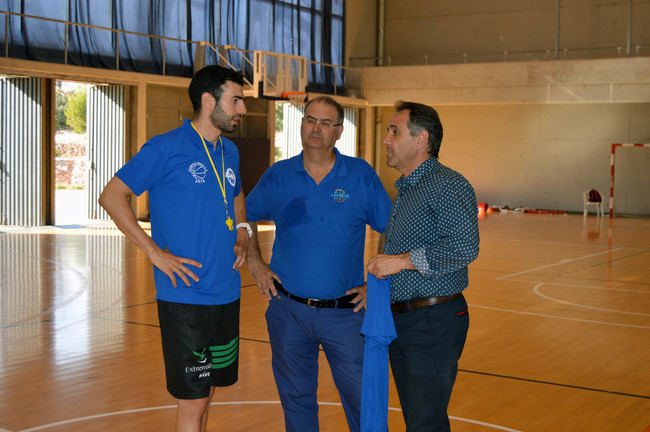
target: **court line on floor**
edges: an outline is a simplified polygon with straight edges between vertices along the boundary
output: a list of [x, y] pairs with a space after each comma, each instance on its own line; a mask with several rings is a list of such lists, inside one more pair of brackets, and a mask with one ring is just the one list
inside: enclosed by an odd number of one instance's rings
[[[650, 398], [649, 396], [645, 396], [618, 392], [608, 390], [584, 387], [579, 387], [568, 384], [554, 382], [534, 380], [535, 379], [517, 377], [504, 375], [492, 374], [483, 372], [464, 369], [459, 369], [459, 371], [476, 374], [487, 375], [509, 379], [559, 386], [559, 387], [578, 388], [583, 390], [607, 393], [633, 397]], [[475, 307], [522, 314], [538, 316], [548, 318], [553, 318], [573, 320], [570, 318], [548, 315], [529, 313], [478, 305], [474, 304], [469, 304], [470, 306]], [[262, 339], [243, 337], [240, 336], [240, 340], [269, 345], [270, 341]], [[574, 319], [574, 320], [613, 325], [617, 325], [607, 322], [580, 320]], [[129, 322], [130, 324], [145, 325], [154, 327], [158, 327], [157, 325], [145, 324], [134, 322]], [[517, 280], [516, 282], [525, 282], [523, 281]], [[645, 329], [650, 327], [641, 327]]]
[[[67, 266], [82, 279], [83, 287], [57, 306], [43, 310], [38, 313], [5, 326], [0, 325], [0, 330], [2, 330], [50, 322], [54, 325], [53, 330], [58, 331], [75, 326], [90, 319], [95, 319], [97, 314], [104, 313], [123, 301], [126, 297], [128, 289], [125, 287], [121, 295], [112, 300], [112, 302], [102, 309], [93, 312], [87, 317], [56, 327], [56, 323], [53, 319], [46, 316], [52, 316], [56, 311], [68, 306], [78, 299], [84, 293], [88, 291], [90, 286], [94, 281], [93, 268], [89, 266], [87, 268], [89, 274], [85, 275], [72, 266]], [[41, 259], [46, 262], [53, 263], [65, 268], [67, 265], [55, 260], [44, 258], [37, 256], [27, 255], [27, 256]], [[108, 268], [122, 276], [123, 274], [121, 270], [109, 265], [100, 263], [99, 266]], [[19, 340], [23, 341], [29, 339], [39, 337], [39, 335], [32, 335], [25, 337], [20, 337]], [[41, 320], [34, 320], [35, 317], [46, 315]]]
[[650, 317], [649, 313], [623, 311], [614, 309], [603, 308], [565, 301], [541, 293], [540, 288], [545, 285], [553, 285], [553, 283], [548, 283], [540, 282], [533, 287], [533, 292], [537, 295], [550, 301], [556, 302], [562, 304], [593, 310], [609, 312], [623, 314], [631, 315], [644, 316]]
[[[541, 317], [588, 323], [601, 324], [613, 326], [633, 328], [650, 329], [650, 326], [645, 326], [596, 320], [590, 320], [571, 317], [526, 312], [510, 309], [470, 304], [470, 306], [480, 308], [524, 315]], [[580, 261], [589, 258], [621, 250], [624, 248], [616, 248], [593, 254], [584, 255], [580, 257], [564, 259], [554, 263], [510, 274], [495, 278], [497, 280], [501, 280], [543, 269], [554, 267], [565, 264]], [[510, 282], [531, 283], [537, 284], [533, 288], [534, 293], [549, 300], [590, 309], [621, 313], [627, 313], [625, 312], [593, 307], [584, 305], [574, 304], [547, 297], [539, 292], [539, 286], [546, 284], [552, 285], [553, 282], [515, 280]], [[630, 314], [647, 316], [647, 314], [628, 312]], [[569, 284], [563, 284], [563, 286], [574, 286]], [[644, 293], [644, 292], [629, 290], [638, 293]], [[585, 286], [574, 285], [579, 287], [588, 288]], [[615, 288], [611, 290], [621, 290]], [[606, 288], [596, 288], [599, 289], [608, 289]]]
[[[55, 427], [91, 420], [108, 417], [169, 409], [176, 409], [177, 405], [166, 405], [118, 411], [74, 418], [51, 423], [17, 431], [18, 432], [32, 432], [44, 430]], [[492, 429], [510, 432], [521, 432], [521, 431], [503, 426], [455, 416], [449, 416], [450, 419], [462, 422], [471, 423], [484, 426]], [[229, 401], [225, 402], [211, 402], [210, 406], [239, 405], [280, 405], [280, 401]], [[340, 402], [317, 402], [322, 406], [342, 406]], [[401, 411], [400, 408], [389, 407], [389, 411]], [[10, 431], [0, 429], [0, 432], [12, 432]]]
[[588, 323], [595, 324], [599, 324], [615, 326], [621, 327], [645, 329], [650, 329], [650, 326], [646, 326], [609, 322], [607, 321], [591, 320], [569, 317], [559, 316], [553, 315], [519, 311], [511, 309], [493, 307], [491, 306], [485, 306], [474, 304], [469, 304], [469, 306], [476, 308], [485, 309], [503, 312], [507, 312], [524, 315], [539, 317], [544, 318], [548, 318], [572, 321]]
[[544, 269], [558, 266], [574, 262], [579, 261], [593, 257], [603, 255], [609, 253], [615, 252], [624, 249], [622, 248], [616, 248], [614, 249], [609, 249], [605, 251], [592, 254], [585, 255], [580, 257], [563, 259], [558, 262], [546, 265], [541, 266], [526, 270], [509, 274], [502, 276], [496, 278], [496, 280], [502, 280], [516, 276]]
[[[637, 256], [646, 254], [650, 253], [650, 250], [644, 249], [643, 248], [640, 252], [631, 254], [615, 259], [609, 260], [605, 262], [601, 263], [595, 263], [594, 266], [596, 266], [604, 264], [608, 264], [612, 262], [616, 262], [619, 261], [633, 257], [637, 257]], [[632, 248], [627, 248], [630, 249]]]
[[90, 279], [76, 268], [59, 261], [32, 255], [24, 254], [15, 254], [44, 261], [50, 264], [53, 264], [71, 272], [78, 277], [82, 288], [74, 292], [68, 297], [58, 302], [56, 306], [42, 310], [30, 316], [11, 322], [0, 325], [0, 330], [15, 327], [19, 325], [33, 321], [41, 322], [44, 319], [36, 320], [37, 317], [41, 317], [45, 315], [52, 315], [56, 310], [69, 305], [80, 297], [84, 293], [88, 291], [89, 286], [88, 281]]
[[485, 372], [463, 369], [459, 368], [459, 372], [463, 372], [467, 373], [480, 375], [500, 378], [520, 381], [538, 384], [542, 384], [562, 387], [581, 390], [610, 394], [621, 396], [631, 397], [645, 399], [650, 399], [650, 396], [627, 393], [602, 389], [566, 384], [527, 378]]
[[[650, 399], [650, 396], [645, 396], [600, 389], [576, 386], [568, 384], [559, 383], [495, 374], [488, 373], [463, 369], [459, 369], [459, 371], [502, 378], [557, 386], [618, 395]], [[470, 304], [470, 306], [474, 307], [541, 317], [561, 319], [626, 327], [641, 328], [645, 329], [650, 327], [629, 325], [600, 321], [580, 319], [518, 311], [500, 308]], [[641, 291], [612, 288], [593, 287], [584, 285], [576, 285], [560, 283], [549, 283], [555, 285], [573, 287], [589, 288], [618, 291], [627, 291], [637, 293]], [[270, 341], [243, 337], [240, 339], [255, 342], [268, 344]], [[158, 327], [158, 325], [140, 323], [131, 321], [126, 322], [130, 324], [143, 325], [154, 327]], [[125, 307], [140, 306], [154, 304], [156, 302], [147, 302], [134, 305], [128, 305]], [[511, 282], [530, 283], [536, 283], [539, 281], [521, 280], [516, 280]], [[468, 419], [460, 419], [469, 423], [484, 424], [480, 422]], [[242, 288], [248, 288], [256, 286], [254, 284], [242, 285]], [[389, 410], [401, 410], [398, 408], [389, 408]], [[513, 429], [503, 428], [501, 430], [511, 430]], [[270, 403], [280, 403], [271, 401]], [[320, 402], [320, 404], [329, 404]], [[147, 411], [152, 409], [143, 409]], [[450, 418], [456, 418], [451, 415]], [[248, 402], [240, 402], [243, 404]]]
[[[650, 291], [644, 290], [623, 288], [605, 287], [589, 285], [575, 284], [559, 282], [550, 282], [544, 281], [545, 284], [550, 285], [573, 288], [583, 288], [588, 289], [608, 291], [619, 292], [624, 292], [638, 294], [650, 294]], [[508, 282], [515, 282], [536, 284], [543, 281], [535, 280], [530, 280], [519, 279]], [[621, 282], [610, 280], [591, 279], [592, 281], [597, 282], [614, 282], [624, 284], [629, 282]], [[643, 284], [644, 287], [649, 284]]]
[[[650, 399], [650, 396], [641, 395], [619, 392], [609, 390], [594, 388], [577, 386], [569, 384], [547, 381], [543, 381], [534, 379], [491, 373], [459, 368], [459, 372], [469, 373], [502, 378], [521, 381], [551, 385], [555, 386], [579, 389], [587, 391], [591, 391], [611, 394], [641, 398]], [[270, 345], [270, 341], [268, 340], [244, 337], [240, 336], [240, 340]], [[389, 408], [389, 410], [402, 410], [398, 408]], [[326, 402], [318, 402], [321, 404], [329, 404]], [[4, 432], [1, 429], [0, 432]]]

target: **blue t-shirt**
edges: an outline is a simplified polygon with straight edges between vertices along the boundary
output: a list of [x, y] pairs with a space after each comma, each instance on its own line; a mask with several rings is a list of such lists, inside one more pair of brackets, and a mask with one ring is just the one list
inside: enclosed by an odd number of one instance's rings
[[255, 187], [247, 197], [247, 216], [250, 221], [271, 220], [275, 222], [276, 230], [270, 267], [281, 279], [284, 287], [293, 294], [303, 297], [329, 299], [345, 295], [346, 290], [362, 285], [364, 281], [364, 253], [366, 224], [379, 232], [384, 232], [390, 214], [391, 201], [372, 167], [362, 159], [345, 156], [336, 151], [336, 162], [330, 173], [317, 185], [304, 168], [302, 154], [276, 163], [267, 170]]
[[[152, 238], [157, 245], [175, 255], [196, 260], [203, 265], [200, 269], [186, 264], [199, 278], [198, 282], [189, 279], [192, 285], [188, 288], [177, 275], [177, 288], [174, 288], [169, 277], [154, 266], [154, 275], [158, 299], [171, 302], [210, 305], [227, 304], [240, 298], [241, 281], [239, 273], [231, 268], [236, 258], [233, 250], [236, 239], [236, 230], [229, 230], [225, 224], [226, 214], [222, 193], [216, 176], [199, 135], [187, 119], [181, 127], [155, 137], [143, 145], [139, 152], [115, 174], [138, 196], [147, 189], [149, 198]], [[229, 140], [223, 137], [214, 150], [214, 143], [205, 142], [221, 180], [225, 185], [230, 217], [234, 220], [234, 197], [240, 193], [239, 156], [237, 147]], [[225, 176], [222, 171], [222, 146]]]

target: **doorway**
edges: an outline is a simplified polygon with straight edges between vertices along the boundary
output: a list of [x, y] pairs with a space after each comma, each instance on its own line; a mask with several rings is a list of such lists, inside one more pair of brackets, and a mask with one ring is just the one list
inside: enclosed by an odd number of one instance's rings
[[[51, 224], [62, 226], [81, 225], [93, 220], [109, 220], [108, 216], [97, 202], [99, 195], [108, 181], [125, 161], [127, 132], [125, 87], [121, 85], [91, 84], [64, 81], [52, 83], [49, 78], [0, 76], [0, 104], [2, 111], [0, 118], [0, 224], [12, 226], [36, 226]], [[76, 110], [76, 114], [66, 113], [66, 109], [70, 111]], [[74, 93], [76, 104], [70, 102]]]
[[126, 123], [125, 90], [123, 86], [103, 84], [90, 84], [68, 81], [56, 81], [55, 180], [54, 226], [74, 227], [86, 225], [91, 222], [108, 220], [108, 215], [99, 205], [97, 201], [105, 185], [125, 161]]
[[88, 175], [89, 163], [88, 154], [87, 113], [87, 97], [89, 85], [84, 83], [57, 80], [55, 86], [55, 126], [55, 191], [53, 223], [58, 226], [82, 226], [88, 224]]

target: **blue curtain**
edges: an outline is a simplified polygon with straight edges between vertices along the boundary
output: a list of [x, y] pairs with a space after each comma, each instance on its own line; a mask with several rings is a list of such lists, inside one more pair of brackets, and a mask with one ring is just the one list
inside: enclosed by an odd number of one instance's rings
[[[185, 40], [206, 41], [216, 45], [233, 45], [244, 50], [262, 50], [303, 56], [313, 61], [339, 65], [344, 63], [345, 0], [0, 0], [0, 10], [110, 28]], [[163, 57], [166, 75], [191, 76], [196, 45], [184, 42], [167, 41], [129, 34], [116, 35], [108, 31], [69, 25], [67, 32], [68, 64], [115, 69], [119, 50], [119, 70], [163, 74]], [[4, 16], [0, 15], [0, 42], [4, 48], [5, 29], [8, 35], [10, 57], [59, 63], [64, 63], [66, 28], [64, 24], [14, 16], [10, 16], [6, 29]], [[310, 90], [326, 91], [333, 88], [335, 82], [340, 86], [343, 76], [342, 72], [312, 65], [309, 71]], [[238, 54], [231, 54], [229, 61], [236, 67], [241, 68], [242, 60]], [[208, 51], [206, 63], [217, 63], [217, 56]]]

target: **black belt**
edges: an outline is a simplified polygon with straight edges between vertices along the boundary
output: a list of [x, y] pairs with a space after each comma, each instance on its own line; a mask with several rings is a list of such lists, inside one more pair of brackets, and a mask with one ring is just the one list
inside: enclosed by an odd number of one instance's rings
[[462, 293], [459, 293], [448, 296], [435, 296], [420, 298], [402, 302], [394, 303], [391, 304], [391, 311], [394, 313], [401, 313], [417, 309], [428, 306], [430, 306], [454, 300], [455, 299], [461, 297]]
[[287, 297], [297, 302], [305, 304], [315, 308], [352, 308], [356, 307], [356, 304], [350, 301], [356, 297], [356, 294], [352, 294], [333, 299], [321, 299], [303, 298], [290, 293], [285, 289], [283, 287], [277, 280], [272, 279], [277, 291], [278, 291]]

